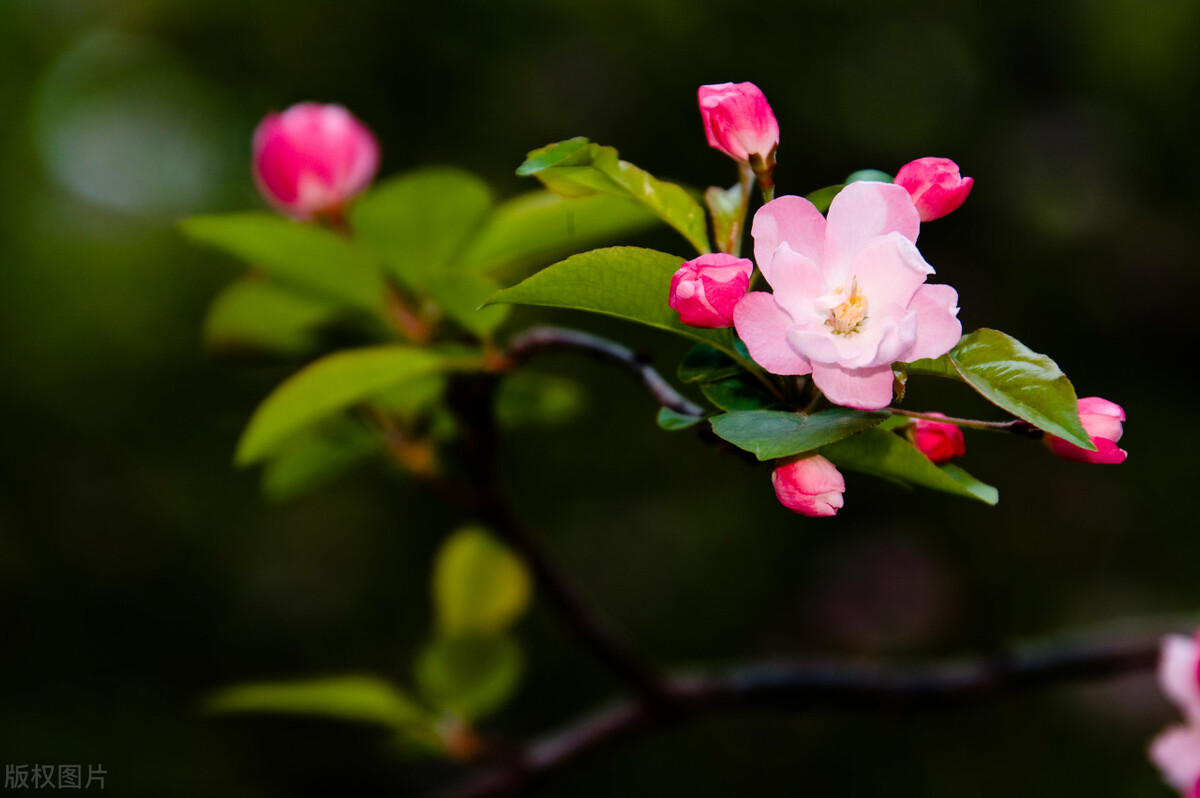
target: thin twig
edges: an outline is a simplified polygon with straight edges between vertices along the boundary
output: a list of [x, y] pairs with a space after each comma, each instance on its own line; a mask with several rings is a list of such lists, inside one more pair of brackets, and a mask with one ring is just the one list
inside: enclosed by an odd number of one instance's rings
[[497, 766], [471, 776], [439, 793], [437, 798], [489, 798], [512, 795], [566, 767], [622, 739], [656, 731], [691, 717], [730, 709], [755, 707], [800, 712], [822, 709], [867, 712], [891, 715], [965, 706], [1040, 687], [1117, 677], [1152, 670], [1158, 659], [1159, 637], [1143, 636], [1096, 642], [1054, 641], [1007, 656], [993, 656], [906, 668], [850, 662], [822, 661], [755, 663], [712, 675], [676, 675], [664, 683], [671, 701], [669, 712], [649, 704], [621, 701], [584, 717], [564, 729], [531, 742]]
[[938, 413], [910, 411], [888, 406], [886, 411], [897, 415], [952, 424], [959, 426], [983, 430], [1009, 432], [1035, 438], [1043, 436], [1043, 432], [1028, 422], [1018, 419], [1007, 421], [986, 421], [944, 416]]

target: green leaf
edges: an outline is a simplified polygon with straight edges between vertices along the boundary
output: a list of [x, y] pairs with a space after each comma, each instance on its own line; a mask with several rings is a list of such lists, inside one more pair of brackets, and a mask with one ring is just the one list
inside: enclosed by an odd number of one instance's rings
[[862, 169], [851, 173], [844, 181], [847, 185], [854, 182], [864, 182], [862, 181], [876, 182], [893, 183], [893, 176], [880, 170], [872, 169]]
[[281, 284], [345, 306], [363, 309], [376, 315], [384, 312], [384, 286], [380, 265], [370, 253], [348, 240], [326, 229], [264, 213], [240, 213], [192, 217], [181, 222], [181, 230], [191, 239], [225, 251], [257, 267]]
[[666, 407], [662, 407], [659, 411], [656, 419], [658, 426], [669, 431], [676, 431], [689, 428], [704, 420], [706, 416], [695, 416], [681, 413]]
[[760, 460], [771, 460], [806, 452], [863, 432], [887, 419], [889, 414], [882, 412], [869, 412], [847, 409], [830, 409], [807, 416], [799, 413], [773, 410], [757, 410], [727, 413], [713, 417], [711, 421], [714, 432], [723, 439], [753, 454]]
[[954, 366], [965, 381], [987, 399], [1003, 409], [1045, 431], [1090, 451], [1096, 450], [1079, 419], [1077, 398], [1073, 386], [1054, 361], [1044, 355], [1033, 352], [1015, 339], [999, 331], [984, 328], [964, 336], [949, 354]]
[[711, 382], [728, 378], [744, 373], [744, 369], [730, 356], [707, 344], [697, 344], [684, 355], [677, 370], [677, 375], [680, 380], [687, 383], [704, 382]]
[[579, 384], [570, 380], [526, 370], [521, 370], [506, 376], [499, 386], [496, 397], [495, 411], [497, 424], [505, 429], [535, 426], [555, 426], [567, 423], [580, 416], [586, 403], [586, 396]]
[[566, 196], [587, 196], [598, 192], [628, 196], [647, 207], [669, 225], [677, 230], [701, 253], [710, 252], [706, 218], [702, 207], [686, 190], [675, 184], [659, 180], [630, 163], [620, 160], [616, 149], [599, 145], [579, 137], [531, 151], [526, 160], [517, 170], [519, 176], [535, 176], [551, 190]]
[[719, 251], [730, 253], [736, 256], [739, 254], [742, 236], [743, 190], [740, 183], [727, 190], [716, 186], [709, 187], [705, 193], [705, 201], [712, 218], [714, 237]]
[[349, 217], [356, 238], [383, 260], [390, 274], [403, 284], [419, 292], [424, 291], [426, 277], [447, 269], [472, 235], [480, 228], [493, 202], [491, 190], [482, 180], [464, 171], [447, 167], [431, 167], [412, 171], [379, 184], [351, 206]]
[[415, 663], [415, 678], [424, 698], [441, 710], [468, 721], [474, 721], [497, 709], [510, 697], [520, 682], [523, 668], [523, 659], [520, 648], [513, 640], [505, 636], [496, 637], [468, 635], [434, 640], [421, 651]]
[[339, 352], [314, 362], [282, 383], [257, 409], [239, 443], [235, 459], [240, 466], [254, 463], [273, 453], [293, 435], [337, 412], [406, 381], [445, 369], [470, 367], [463, 362], [443, 357], [432, 351], [397, 345], [390, 345]]
[[263, 471], [262, 488], [267, 499], [277, 502], [288, 501], [328, 484], [381, 450], [380, 438], [358, 421], [346, 420], [294, 441], [268, 463]]
[[251, 276], [236, 281], [225, 288], [212, 302], [204, 323], [204, 338], [206, 346], [219, 350], [261, 350], [292, 355], [309, 351], [318, 345], [317, 329], [338, 316], [338, 309], [306, 295], [285, 289], [264, 279]]
[[403, 693], [399, 688], [377, 677], [361, 675], [349, 675], [307, 680], [245, 684], [222, 689], [212, 695], [206, 703], [206, 710], [215, 713], [262, 713], [316, 716], [345, 721], [373, 723], [399, 729], [416, 726], [430, 726], [434, 722], [430, 713]]
[[532, 591], [529, 576], [523, 562], [481, 528], [468, 527], [455, 532], [440, 549], [435, 566], [432, 587], [440, 636], [452, 637], [474, 634], [489, 636], [503, 633], [528, 607]]
[[459, 268], [455, 268], [425, 275], [424, 288], [445, 313], [479, 338], [488, 338], [504, 322], [510, 313], [510, 308], [499, 306], [481, 307], [501, 287], [498, 282], [480, 273]]
[[943, 377], [961, 381], [962, 377], [954, 365], [948, 353], [937, 358], [916, 360], [905, 365], [908, 375], [916, 374]]
[[544, 269], [516, 285], [495, 294], [488, 302], [568, 308], [596, 312], [670, 331], [711, 345], [736, 358], [741, 358], [734, 348], [733, 337], [729, 329], [712, 330], [688, 326], [680, 321], [677, 314], [668, 304], [671, 278], [684, 262], [682, 258], [653, 250], [633, 247], [612, 247], [578, 254]]
[[970, 478], [970, 485], [938, 466], [906, 440], [890, 431], [870, 430], [822, 448], [820, 453], [840, 468], [896, 481], [906, 485], [923, 487], [992, 504], [996, 503], [999, 494], [993, 489]]
[[998, 490], [994, 487], [980, 481], [955, 464], [946, 463], [938, 466], [943, 472], [960, 483], [982, 501], [990, 505], [995, 505], [998, 501]]
[[777, 403], [777, 399], [765, 390], [763, 385], [750, 375], [742, 374], [717, 381], [702, 383], [700, 387], [703, 394], [714, 406], [727, 411], [749, 411], [767, 408]]
[[567, 199], [547, 191], [535, 191], [516, 197], [501, 204], [489, 215], [482, 228], [471, 240], [457, 261], [463, 268], [503, 277], [519, 273], [530, 266], [544, 264], [556, 258], [580, 251], [622, 235], [636, 232], [657, 224], [658, 220], [646, 207], [623, 196], [599, 194], [573, 199]]
[[818, 189], [806, 195], [805, 198], [812, 202], [818, 211], [823, 214], [827, 212], [832, 201], [840, 191], [844, 188], [844, 184], [837, 184]]

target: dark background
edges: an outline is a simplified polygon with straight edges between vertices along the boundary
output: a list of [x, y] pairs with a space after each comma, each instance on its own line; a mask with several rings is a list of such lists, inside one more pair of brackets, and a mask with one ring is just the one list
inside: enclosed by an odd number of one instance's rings
[[[1026, 441], [972, 434], [965, 467], [1002, 490], [996, 509], [851, 476], [842, 514], [820, 522], [791, 515], [774, 501], [766, 471], [711, 453], [692, 434], [659, 432], [648, 396], [610, 367], [562, 358], [541, 363], [588, 386], [592, 415], [564, 429], [515, 434], [504, 442], [505, 472], [520, 510], [585, 595], [644, 651], [667, 664], [723, 663], [740, 657], [817, 653], [900, 659], [981, 651], [1057, 630], [1196, 610], [1195, 472], [1190, 418], [1196, 333], [1196, 109], [1200, 100], [1200, 5], [1191, 0], [1058, 0], [1031, 4], [755, 2], [339, 2], [2, 0], [0, 7], [0, 364], [4, 426], [0, 489], [0, 762], [104, 765], [109, 794], [159, 796], [409, 795], [442, 781], [450, 766], [402, 763], [374, 731], [325, 722], [203, 718], [196, 709], [208, 689], [238, 681], [360, 671], [402, 679], [429, 623], [428, 566], [440, 539], [464, 517], [381, 469], [364, 471], [298, 503], [271, 506], [258, 496], [257, 474], [232, 468], [232, 448], [252, 409], [289, 368], [229, 362], [204, 353], [199, 334], [206, 303], [241, 267], [183, 241], [172, 225], [186, 214], [261, 207], [248, 175], [249, 135], [263, 113], [306, 99], [344, 103], [380, 135], [386, 174], [434, 162], [469, 167], [507, 196], [532, 187], [512, 174], [529, 148], [584, 134], [658, 175], [700, 185], [734, 183], [733, 165], [705, 145], [694, 97], [698, 84], [752, 79], [766, 92], [781, 125], [779, 192], [804, 193], [866, 166], [890, 171], [921, 155], [952, 156], [977, 183], [964, 208], [922, 230], [922, 253], [960, 293], [964, 327], [998, 326], [1057, 359], [1082, 395], [1104, 395], [1127, 408], [1129, 462], [1117, 468], [1065, 463]], [[914, 719], [759, 713], [721, 717], [625, 745], [554, 780], [539, 794], [583, 796], [1169, 796], [1143, 749], [1172, 713], [1146, 677], [1092, 689], [1060, 689], [983, 708]], [[486, 729], [519, 738], [564, 721], [612, 693], [607, 675], [576, 651], [551, 614], [539, 607], [519, 628], [532, 664], [520, 694]], [[645, 348], [669, 374], [684, 344], [594, 316], [549, 316]], [[988, 415], [964, 388], [920, 383], [905, 405]], [[682, 253], [685, 245], [667, 230], [636, 242]]]

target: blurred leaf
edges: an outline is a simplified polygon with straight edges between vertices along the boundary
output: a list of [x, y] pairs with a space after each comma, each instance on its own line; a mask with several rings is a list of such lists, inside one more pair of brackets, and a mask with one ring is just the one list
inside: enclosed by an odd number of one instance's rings
[[999, 331], [984, 328], [964, 336], [949, 354], [953, 364], [964, 380], [983, 396], [1001, 408], [1045, 431], [1090, 451], [1096, 450], [1079, 419], [1077, 398], [1073, 386], [1054, 361], [1044, 355], [1033, 352], [1015, 339]]
[[535, 191], [508, 200], [494, 209], [457, 261], [465, 269], [506, 276], [534, 264], [543, 263], [587, 248], [622, 235], [636, 232], [656, 224], [658, 220], [646, 207], [625, 197], [603, 194], [567, 199], [547, 191]]
[[762, 384], [749, 374], [743, 374], [716, 381], [702, 383], [700, 387], [703, 394], [716, 407], [728, 411], [749, 411], [763, 409], [777, 403], [776, 398], [765, 390]]
[[449, 359], [431, 351], [398, 345], [390, 345], [341, 352], [327, 356], [305, 367], [276, 388], [257, 409], [239, 443], [235, 459], [239, 465], [251, 464], [273, 453], [293, 435], [341, 410], [406, 381], [441, 370], [466, 366], [461, 361]]
[[844, 182], [847, 185], [854, 182], [864, 182], [862, 181], [876, 182], [893, 183], [893, 176], [880, 170], [872, 169], [862, 169], [854, 172], [847, 176]]
[[493, 202], [491, 190], [482, 180], [464, 171], [448, 167], [430, 167], [409, 172], [381, 183], [359, 198], [350, 208], [349, 218], [355, 237], [382, 259], [391, 275], [403, 284], [419, 292], [424, 291], [426, 275], [435, 275], [451, 266], [455, 255], [481, 226]]
[[497, 423], [503, 428], [508, 429], [531, 426], [553, 426], [566, 423], [578, 417], [583, 411], [586, 397], [582, 388], [573, 381], [526, 370], [521, 370], [506, 376], [500, 384], [497, 392], [495, 410]]
[[587, 196], [597, 192], [628, 196], [644, 205], [681, 234], [702, 254], [710, 251], [704, 210], [690, 194], [678, 185], [657, 179], [630, 163], [620, 160], [616, 149], [595, 144], [581, 136], [532, 151], [516, 173], [521, 176], [535, 175], [552, 191], [570, 197]]
[[512, 695], [520, 681], [523, 668], [523, 659], [520, 647], [508, 636], [465, 635], [452, 637], [439, 637], [422, 649], [415, 663], [415, 678], [424, 698], [441, 710], [473, 722], [498, 708]]
[[678, 366], [677, 375], [680, 380], [687, 383], [700, 382], [710, 382], [736, 376], [744, 372], [743, 368], [731, 357], [707, 344], [697, 344], [686, 353]]
[[713, 231], [718, 250], [737, 255], [740, 249], [742, 229], [739, 217], [742, 211], [743, 190], [740, 183], [726, 190], [713, 185], [707, 189], [704, 196], [712, 218]]
[[771, 460], [806, 452], [862, 432], [886, 420], [889, 414], [882, 412], [869, 412], [847, 409], [831, 409], [808, 415], [793, 412], [772, 410], [756, 410], [728, 413], [711, 418], [712, 428], [719, 437], [753, 454], [760, 460]]
[[680, 413], [669, 408], [664, 407], [659, 410], [656, 421], [659, 427], [669, 431], [675, 431], [689, 428], [704, 420], [706, 416], [696, 416]]
[[349, 675], [307, 680], [245, 684], [222, 689], [209, 698], [205, 709], [215, 713], [260, 713], [317, 716], [346, 721], [374, 723], [398, 729], [409, 727], [431, 727], [434, 721], [430, 713], [389, 682], [375, 677], [362, 675]]
[[887, 479], [907, 485], [923, 487], [992, 504], [998, 500], [998, 491], [972, 478], [960, 469], [953, 468], [953, 475], [935, 465], [922, 453], [906, 440], [890, 431], [870, 430], [822, 448], [820, 453], [841, 468]]
[[494, 635], [504, 632], [527, 608], [531, 597], [530, 578], [522, 561], [481, 528], [468, 527], [455, 532], [442, 546], [435, 564], [432, 588], [436, 610], [439, 635], [453, 637], [471, 634]]
[[249, 276], [228, 285], [211, 303], [204, 324], [204, 338], [206, 346], [217, 350], [236, 349], [260, 350], [288, 354], [299, 354], [312, 350], [318, 343], [317, 328], [337, 316], [337, 308], [281, 287], [261, 278]]
[[380, 266], [371, 254], [350, 241], [326, 229], [265, 213], [239, 213], [235, 214], [190, 217], [181, 223], [182, 232], [193, 240], [218, 248], [257, 267], [279, 283], [349, 307], [359, 308], [374, 314], [382, 314], [384, 306], [384, 286]]
[[423, 286], [430, 296], [445, 313], [480, 338], [489, 338], [494, 331], [510, 314], [511, 308], [500, 306], [482, 307], [490, 297], [500, 289], [500, 284], [491, 278], [477, 272], [456, 268], [425, 275]]
[[805, 198], [811, 202], [821, 214], [826, 214], [833, 199], [844, 188], [844, 184], [837, 184], [818, 189], [806, 195]]
[[730, 329], [715, 330], [693, 327], [682, 323], [668, 303], [671, 278], [684, 262], [682, 258], [653, 250], [633, 247], [612, 247], [575, 255], [540, 271], [513, 287], [500, 291], [489, 302], [569, 308], [597, 312], [667, 330], [707, 343], [737, 358]]
[[322, 429], [295, 440], [268, 462], [263, 472], [262, 483], [263, 492], [269, 500], [278, 502], [287, 501], [326, 485], [380, 451], [382, 445], [378, 435], [356, 420], [347, 420], [343, 423], [327, 425]]
[[407, 380], [397, 386], [373, 395], [370, 402], [407, 423], [412, 423], [432, 408], [440, 404], [446, 385], [446, 378], [443, 373], [433, 372]]

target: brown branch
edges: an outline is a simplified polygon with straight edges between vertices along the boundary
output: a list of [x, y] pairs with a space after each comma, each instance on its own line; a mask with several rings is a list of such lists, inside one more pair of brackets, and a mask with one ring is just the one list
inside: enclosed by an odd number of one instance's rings
[[1030, 423], [1020, 419], [997, 422], [944, 416], [938, 413], [910, 411], [887, 406], [886, 411], [897, 415], [952, 424], [959, 426], [983, 430], [1009, 432], [1033, 438], [1040, 438], [1045, 433]]
[[516, 794], [560, 770], [623, 739], [653, 732], [696, 716], [738, 708], [784, 709], [789, 711], [842, 710], [894, 715], [970, 705], [1045, 686], [1110, 678], [1152, 670], [1158, 660], [1159, 636], [1143, 636], [1104, 641], [1052, 642], [1012, 654], [905, 668], [852, 662], [808, 661], [751, 664], [712, 675], [678, 675], [664, 682], [670, 702], [666, 707], [627, 701], [617, 702], [545, 737], [533, 741], [492, 768], [469, 776], [438, 794], [438, 798], [492, 798]]

